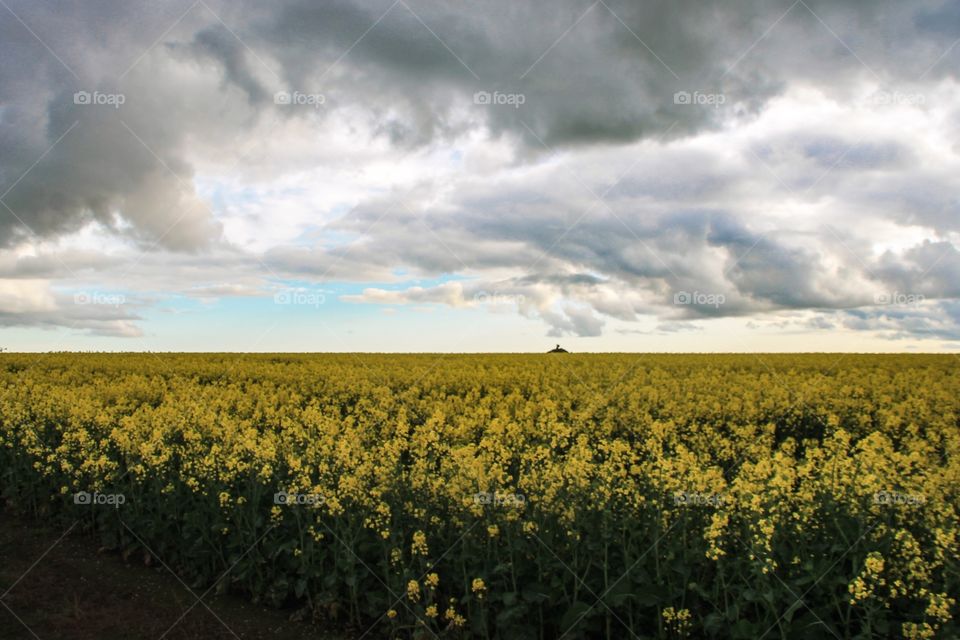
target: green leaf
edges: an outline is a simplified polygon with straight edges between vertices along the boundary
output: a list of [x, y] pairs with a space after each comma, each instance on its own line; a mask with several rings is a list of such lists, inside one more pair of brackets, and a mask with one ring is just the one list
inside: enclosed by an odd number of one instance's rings
[[662, 592], [656, 585], [645, 585], [644, 586], [637, 588], [637, 601], [641, 604], [647, 606], [655, 606], [661, 602], [662, 598]]
[[636, 598], [636, 595], [633, 591], [632, 585], [626, 580], [621, 580], [609, 589], [604, 597], [604, 601], [611, 606], [620, 606], [629, 600]]
[[704, 620], [704, 629], [709, 633], [714, 634], [725, 628], [726, 624], [726, 619], [720, 614], [715, 612], [706, 616]]
[[528, 602], [537, 603], [543, 602], [549, 600], [551, 591], [547, 586], [540, 583], [532, 583], [524, 588], [522, 592], [522, 598]]
[[304, 578], [300, 578], [295, 582], [294, 589], [294, 593], [297, 598], [302, 597], [306, 591], [307, 587], [307, 580]]
[[581, 601], [575, 601], [568, 610], [561, 618], [560, 623], [560, 627], [565, 632], [575, 626], [584, 623], [593, 607]]
[[797, 611], [803, 606], [800, 602], [796, 602], [788, 608], [783, 614], [783, 620], [788, 623], [792, 620]]
[[764, 630], [759, 628], [759, 625], [750, 622], [746, 620], [740, 619], [731, 629], [731, 637], [737, 640], [753, 640]]

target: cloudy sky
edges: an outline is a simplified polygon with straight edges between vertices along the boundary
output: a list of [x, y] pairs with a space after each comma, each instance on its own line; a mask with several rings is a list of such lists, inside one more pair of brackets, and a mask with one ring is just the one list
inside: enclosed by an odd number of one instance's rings
[[564, 0], [538, 3], [399, 0], [129, 2], [0, 0], [0, 346], [10, 350], [449, 351], [543, 351], [558, 342], [574, 351], [960, 351], [960, 4], [952, 0], [643, 0]]

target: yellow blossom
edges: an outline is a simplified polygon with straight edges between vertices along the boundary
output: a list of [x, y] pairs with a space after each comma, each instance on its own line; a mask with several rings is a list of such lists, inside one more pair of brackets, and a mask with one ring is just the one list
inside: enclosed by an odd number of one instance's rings
[[421, 595], [420, 590], [420, 586], [416, 580], [410, 580], [407, 585], [406, 591], [409, 600], [413, 602], [419, 601]]
[[484, 580], [481, 578], [476, 578], [472, 580], [471, 589], [472, 592], [477, 595], [478, 599], [482, 599], [486, 591], [486, 586]]

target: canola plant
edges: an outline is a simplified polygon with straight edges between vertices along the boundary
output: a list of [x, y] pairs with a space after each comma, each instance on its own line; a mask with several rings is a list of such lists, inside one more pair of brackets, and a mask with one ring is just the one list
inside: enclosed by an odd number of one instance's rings
[[580, 638], [795, 638], [958, 638], [960, 458], [960, 359], [950, 355], [667, 355], [73, 354], [0, 354], [0, 492], [8, 508], [63, 527], [73, 522], [125, 556], [153, 554], [203, 592], [235, 591], [260, 602], [307, 612], [320, 624], [350, 627], [377, 637]]

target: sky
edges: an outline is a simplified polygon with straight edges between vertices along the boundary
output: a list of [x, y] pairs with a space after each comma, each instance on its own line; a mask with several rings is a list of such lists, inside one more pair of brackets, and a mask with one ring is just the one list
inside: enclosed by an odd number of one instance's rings
[[560, 344], [572, 351], [883, 351], [960, 352], [960, 4], [952, 0], [595, 0], [436, 2], [422, 0], [74, 1], [0, 0], [0, 347], [10, 351], [316, 351], [539, 352]]

